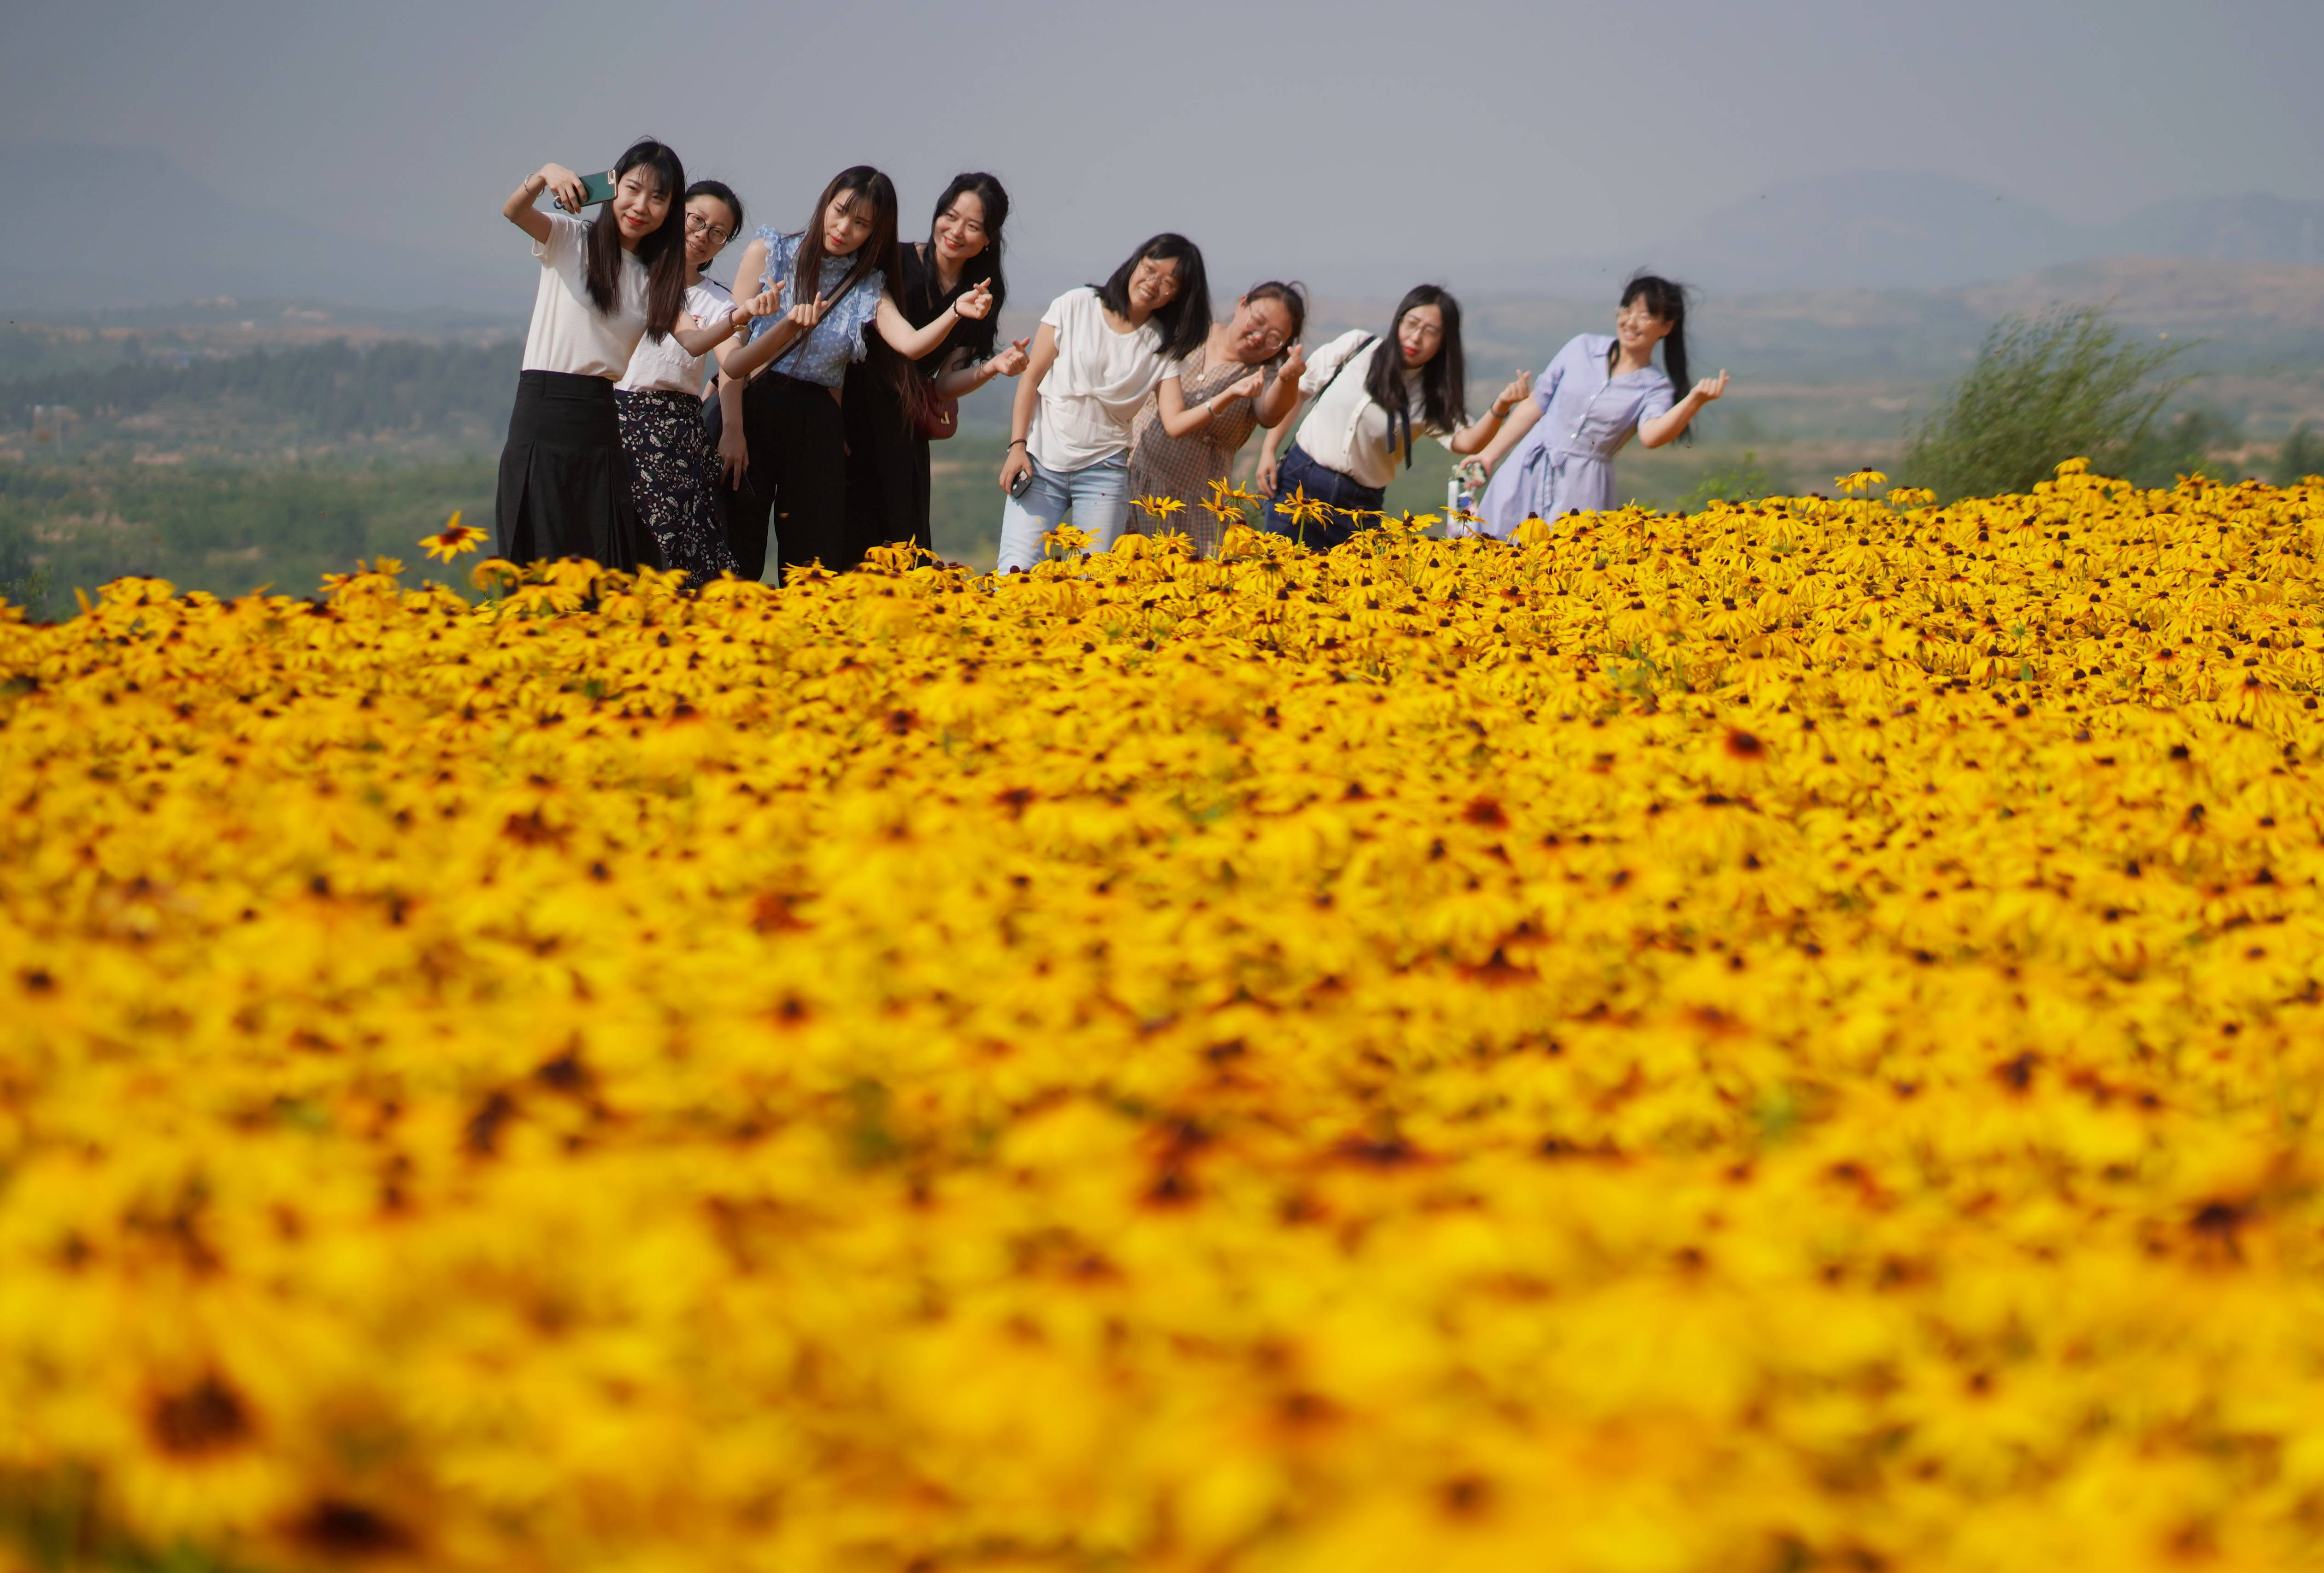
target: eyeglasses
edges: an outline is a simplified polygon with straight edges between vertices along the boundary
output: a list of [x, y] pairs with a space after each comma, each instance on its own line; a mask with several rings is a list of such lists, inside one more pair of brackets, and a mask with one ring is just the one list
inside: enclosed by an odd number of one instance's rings
[[686, 227], [688, 234], [704, 233], [717, 245], [724, 246], [732, 237], [732, 232], [724, 227], [711, 223], [698, 213], [689, 212], [686, 216]]

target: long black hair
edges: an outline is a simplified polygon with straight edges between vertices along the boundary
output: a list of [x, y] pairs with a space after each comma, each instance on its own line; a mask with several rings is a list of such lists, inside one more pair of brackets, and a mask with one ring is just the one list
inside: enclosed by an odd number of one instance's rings
[[[648, 269], [646, 329], [656, 342], [665, 337], [684, 308], [686, 261], [684, 205], [680, 194], [686, 188], [686, 176], [680, 157], [668, 145], [648, 137], [632, 143], [613, 168], [615, 187], [631, 170], [648, 166], [669, 204], [662, 224], [638, 242], [634, 254]], [[590, 225], [586, 248], [586, 289], [593, 304], [600, 315], [610, 315], [619, 306], [623, 249], [613, 202], [607, 201]]]
[[829, 207], [844, 195], [871, 206], [871, 234], [854, 254], [855, 262], [827, 298], [835, 303], [875, 270], [892, 284], [901, 276], [897, 241], [899, 199], [890, 178], [872, 166], [851, 166], [834, 178], [818, 198], [808, 223], [800, 233], [788, 305], [809, 303], [824, 294], [820, 285], [825, 258], [824, 221]]
[[[826, 186], [799, 236], [792, 282], [784, 300], [790, 305], [810, 302], [821, 296], [835, 304], [875, 271], [882, 275], [883, 289], [893, 290], [901, 287], [900, 253], [898, 242], [898, 196], [890, 178], [872, 166], [862, 165], [844, 169]], [[825, 292], [819, 286], [825, 262], [825, 218], [831, 205], [843, 197], [871, 207], [871, 232], [854, 254], [854, 262], [836, 286]], [[872, 345], [885, 346], [874, 323], [864, 328], [867, 359], [898, 400], [908, 406], [915, 395], [911, 366], [899, 355], [878, 354]], [[800, 352], [807, 339], [803, 335], [775, 363]]]
[[1432, 305], [1440, 310], [1443, 331], [1438, 351], [1420, 371], [1423, 413], [1429, 425], [1448, 434], [1467, 424], [1465, 400], [1465, 363], [1458, 301], [1439, 285], [1423, 284], [1411, 289], [1398, 304], [1385, 338], [1376, 347], [1365, 382], [1366, 393], [1388, 412], [1389, 450], [1394, 454], [1401, 422], [1406, 468], [1411, 467], [1413, 419], [1408, 406], [1399, 330], [1406, 317], [1416, 309]]
[[[1671, 325], [1671, 331], [1662, 341], [1665, 368], [1676, 397], [1684, 398], [1690, 389], [1685, 328], [1687, 287], [1642, 271], [1629, 279], [1618, 303], [1623, 308], [1641, 300], [1651, 314]], [[1608, 370], [1610, 374], [1618, 359], [1620, 349], [1618, 340], [1609, 351]]]
[[[1003, 235], [1010, 206], [1007, 193], [996, 177], [982, 172], [957, 173], [943, 190], [933, 209], [924, 277], [927, 306], [932, 316], [981, 282], [990, 287], [993, 308], [981, 320], [962, 319], [951, 341], [978, 360], [990, 358], [996, 345], [1000, 315], [1008, 295], [1002, 266]], [[934, 225], [962, 195], [976, 195], [982, 207], [987, 243], [983, 250], [965, 262], [953, 291], [942, 292], [936, 287]]]
[[1211, 307], [1204, 261], [1199, 247], [1182, 235], [1164, 232], [1147, 240], [1117, 268], [1104, 284], [1093, 286], [1107, 308], [1126, 318], [1130, 314], [1129, 284], [1139, 264], [1149, 259], [1176, 262], [1178, 288], [1173, 299], [1150, 317], [1163, 337], [1162, 353], [1169, 358], [1184, 358], [1204, 343], [1211, 325]]

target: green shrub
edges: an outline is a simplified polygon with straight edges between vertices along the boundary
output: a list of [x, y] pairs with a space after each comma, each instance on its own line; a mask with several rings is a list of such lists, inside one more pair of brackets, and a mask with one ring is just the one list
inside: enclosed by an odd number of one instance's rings
[[2098, 307], [2082, 307], [2005, 318], [1988, 331], [1975, 363], [1943, 406], [1913, 434], [1902, 468], [1910, 483], [1929, 488], [1948, 499], [2026, 492], [2068, 457], [2087, 456], [2099, 472], [2120, 475], [2149, 432], [2162, 407], [2189, 379], [2160, 376], [2185, 349], [2185, 345], [2134, 345]]

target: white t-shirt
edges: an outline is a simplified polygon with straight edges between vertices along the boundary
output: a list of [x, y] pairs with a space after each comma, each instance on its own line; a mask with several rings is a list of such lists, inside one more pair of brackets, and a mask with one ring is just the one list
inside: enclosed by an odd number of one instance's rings
[[522, 369], [619, 379], [623, 373], [645, 330], [648, 270], [632, 253], [623, 252], [620, 268], [621, 288], [615, 310], [601, 315], [588, 295], [586, 281], [587, 225], [576, 216], [554, 211], [545, 215], [551, 225], [549, 236], [532, 248], [543, 267], [525, 347]]
[[[1404, 455], [1401, 447], [1390, 451], [1388, 414], [1365, 389], [1373, 357], [1388, 341], [1379, 340], [1360, 349], [1367, 334], [1356, 329], [1336, 338], [1320, 349], [1300, 381], [1302, 396], [1313, 398], [1329, 383], [1329, 390], [1315, 404], [1296, 434], [1296, 443], [1321, 465], [1347, 475], [1367, 487], [1384, 488], [1392, 483]], [[1406, 398], [1414, 435], [1443, 437], [1446, 434], [1425, 418], [1421, 392], [1421, 371], [1405, 372]]]
[[[627, 391], [667, 390], [701, 396], [706, 387], [707, 355], [690, 355], [674, 336], [658, 341], [645, 335], [638, 344], [616, 389]], [[733, 312], [734, 302], [730, 291], [716, 281], [706, 278], [687, 290], [686, 298], [687, 325], [697, 328], [718, 326]]]
[[1040, 385], [1038, 404], [1028, 437], [1028, 452], [1046, 468], [1065, 474], [1126, 455], [1131, 444], [1132, 424], [1145, 399], [1162, 381], [1179, 373], [1180, 362], [1165, 357], [1159, 328], [1150, 320], [1130, 334], [1120, 334], [1108, 325], [1098, 290], [1086, 285], [1058, 296], [1040, 320], [1054, 329], [1059, 354]]

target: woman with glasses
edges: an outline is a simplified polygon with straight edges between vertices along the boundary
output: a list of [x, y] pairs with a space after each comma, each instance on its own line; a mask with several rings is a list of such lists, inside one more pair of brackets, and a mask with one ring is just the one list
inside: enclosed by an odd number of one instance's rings
[[[737, 567], [726, 538], [716, 488], [716, 464], [702, 417], [707, 359], [673, 338], [641, 343], [613, 391], [633, 505], [659, 547], [666, 567], [684, 570], [694, 587]], [[685, 309], [690, 326], [704, 326], [733, 313], [732, 292], [703, 271], [741, 227], [742, 205], [729, 187], [716, 180], [699, 180], [685, 191]], [[717, 348], [722, 360], [733, 341], [730, 339]]]
[[846, 510], [854, 554], [882, 544], [910, 543], [932, 550], [930, 439], [954, 434], [939, 424], [957, 413], [941, 400], [957, 400], [997, 377], [1019, 375], [1028, 363], [1023, 339], [996, 352], [998, 317], [1007, 297], [1001, 256], [1010, 200], [997, 178], [982, 172], [955, 175], [936, 203], [928, 241], [899, 248], [900, 276], [894, 300], [911, 327], [926, 327], [981, 284], [990, 291], [992, 308], [981, 318], [959, 318], [944, 340], [911, 367], [914, 375], [902, 385], [914, 398], [899, 397], [893, 350], [877, 336], [866, 337], [867, 358], [848, 366], [842, 403], [847, 442]]
[[[531, 239], [540, 272], [499, 474], [495, 521], [499, 556], [518, 563], [578, 556], [622, 571], [661, 565], [661, 552], [638, 516], [627, 476], [615, 388], [642, 341], [658, 346], [673, 339], [688, 354], [706, 353], [774, 307], [765, 292], [700, 325], [687, 308], [683, 164], [672, 148], [649, 138], [633, 144], [613, 167], [613, 192], [592, 221], [576, 216], [591, 203], [586, 185], [567, 166], [547, 163], [509, 196], [503, 215]], [[536, 204], [544, 192], [553, 193], [562, 212], [543, 212]]]
[[1305, 301], [1300, 286], [1272, 281], [1256, 285], [1238, 301], [1231, 320], [1211, 324], [1203, 345], [1184, 360], [1147, 400], [1133, 425], [1128, 484], [1133, 504], [1169, 499], [1183, 506], [1147, 526], [1188, 534], [1203, 556], [1215, 556], [1224, 521], [1205, 505], [1215, 501], [1213, 486], [1231, 481], [1234, 457], [1256, 427], [1276, 428], [1296, 408], [1305, 362], [1297, 340], [1305, 326]]
[[[1351, 330], [1322, 348], [1301, 381], [1301, 392], [1314, 401], [1279, 470], [1275, 458], [1281, 428], [1271, 429], [1262, 446], [1259, 480], [1274, 495], [1269, 525], [1322, 550], [1343, 544], [1361, 525], [1361, 514], [1379, 512], [1399, 465], [1411, 467], [1413, 445], [1420, 436], [1437, 437], [1456, 454], [1472, 455], [1484, 448], [1514, 407], [1528, 398], [1531, 382], [1523, 373], [1502, 391], [1485, 417], [1467, 421], [1460, 306], [1450, 293], [1434, 285], [1420, 285], [1400, 300], [1385, 337]], [[1321, 520], [1296, 519], [1284, 508], [1300, 497], [1328, 511]]]

